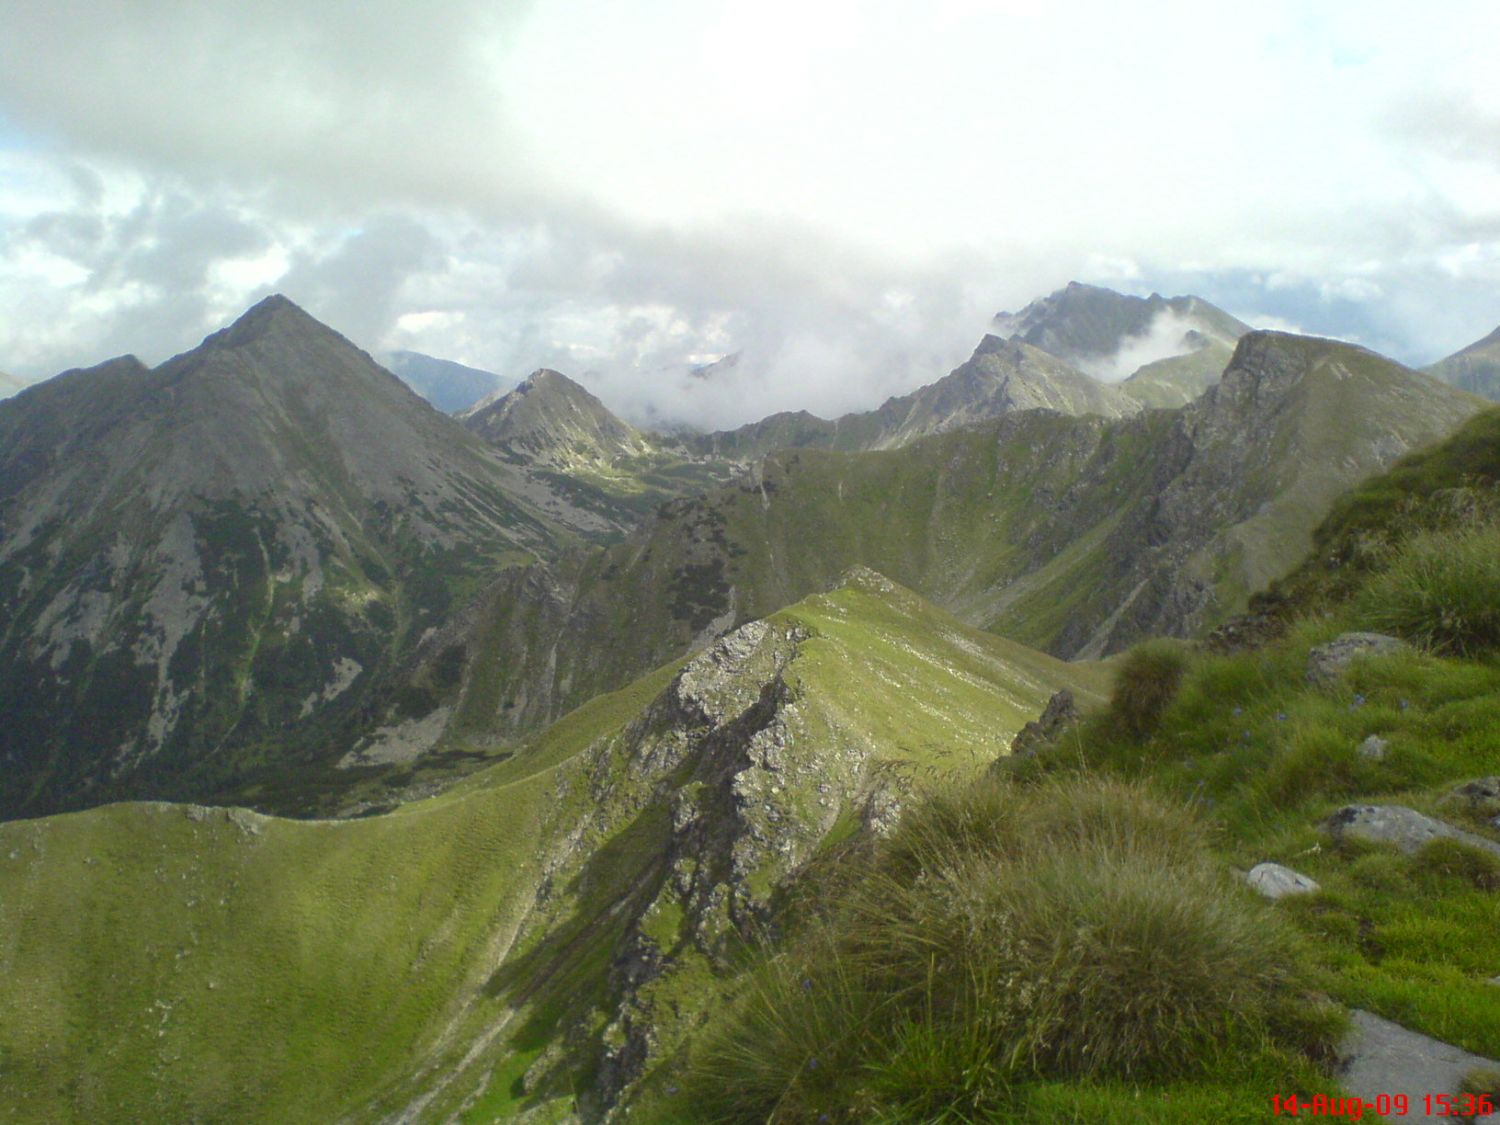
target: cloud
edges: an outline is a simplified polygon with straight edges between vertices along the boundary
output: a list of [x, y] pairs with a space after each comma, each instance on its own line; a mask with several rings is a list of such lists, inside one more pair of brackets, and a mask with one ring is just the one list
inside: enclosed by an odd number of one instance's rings
[[[1468, 343], [1500, 321], [1500, 211], [1493, 129], [1500, 93], [1488, 46], [1500, 33], [1494, 5], [1455, 3], [1438, 21], [1398, 0], [1269, 1], [1250, 22], [1234, 9], [1177, 2], [1053, 6], [937, 0], [919, 13], [895, 0], [763, 3], [445, 0], [418, 8], [397, 0], [338, 6], [218, 0], [62, 1], [14, 6], [0, 54], [0, 367], [36, 375], [126, 349], [154, 358], [188, 346], [274, 286], [365, 346], [403, 345], [515, 374], [547, 362], [585, 375], [623, 411], [727, 424], [778, 408], [855, 409], [939, 375], [967, 355], [995, 308], [1016, 307], [1072, 279], [1203, 296], [1415, 355]], [[745, 356], [734, 377], [709, 387], [676, 380], [688, 356], [738, 351]], [[1281, 272], [1283, 288], [1248, 283]]]
[[1076, 362], [1087, 373], [1107, 383], [1125, 379], [1147, 364], [1187, 353], [1194, 349], [1186, 337], [1196, 326], [1192, 318], [1164, 308], [1156, 314], [1145, 332], [1124, 338], [1112, 355]]

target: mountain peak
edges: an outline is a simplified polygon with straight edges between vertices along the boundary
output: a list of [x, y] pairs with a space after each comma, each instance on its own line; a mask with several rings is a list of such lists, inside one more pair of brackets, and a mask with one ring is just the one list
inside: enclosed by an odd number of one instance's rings
[[258, 338], [273, 330], [289, 331], [310, 330], [323, 334], [338, 336], [334, 330], [323, 324], [282, 294], [272, 294], [253, 305], [225, 329], [208, 337], [204, 342], [229, 347], [238, 346]]
[[511, 392], [491, 395], [458, 416], [466, 428], [517, 458], [558, 467], [610, 464], [621, 457], [645, 452], [649, 445], [639, 432], [613, 415], [600, 400], [579, 383], [554, 369], [538, 368]]
[[1018, 313], [998, 313], [993, 322], [995, 333], [1038, 347], [1094, 376], [1111, 381], [1125, 377], [1149, 363], [1199, 350], [1206, 338], [1230, 347], [1249, 327], [1201, 298], [1186, 296], [1167, 298], [1153, 291], [1147, 298], [1122, 294], [1103, 287], [1072, 281], [1066, 287], [1030, 303]]

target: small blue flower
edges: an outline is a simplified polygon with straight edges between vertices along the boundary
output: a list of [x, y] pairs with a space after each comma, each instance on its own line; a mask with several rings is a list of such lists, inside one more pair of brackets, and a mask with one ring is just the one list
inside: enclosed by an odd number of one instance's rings
[[810, 991], [813, 987], [813, 981], [809, 978], [804, 978], [801, 982], [801, 988], [805, 991]]
[[1237, 717], [1243, 714], [1243, 708], [1240, 706], [1235, 706], [1232, 711], [1232, 714]]
[[807, 1069], [814, 1070], [818, 1068], [818, 1060], [815, 1058], [810, 1058], [807, 1063]]
[[1355, 694], [1350, 705], [1350, 709], [1355, 709], [1364, 705], [1366, 701], [1364, 696], [1361, 694]]
[[675, 1085], [667, 1085], [666, 1091], [669, 1096], [674, 1096], [679, 1092], [679, 1088]]
[[1410, 705], [1409, 700], [1405, 698], [1398, 699], [1398, 709], [1404, 711], [1408, 709]]
[[1285, 711], [1278, 711], [1275, 716], [1276, 721], [1281, 722], [1287, 721], [1288, 717]]
[[1248, 730], [1244, 730], [1242, 733], [1242, 741], [1247, 743], [1251, 741], [1251, 732]]

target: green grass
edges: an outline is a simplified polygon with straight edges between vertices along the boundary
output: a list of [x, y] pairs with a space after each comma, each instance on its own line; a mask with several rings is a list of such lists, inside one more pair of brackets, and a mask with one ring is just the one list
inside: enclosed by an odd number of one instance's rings
[[1471, 655], [1500, 649], [1500, 523], [1490, 523], [1449, 532], [1427, 531], [1407, 541], [1385, 570], [1368, 583], [1355, 597], [1353, 611], [1360, 622], [1372, 629], [1393, 633], [1434, 651]]
[[859, 879], [802, 938], [754, 972], [735, 1012], [690, 1053], [683, 1083], [693, 1119], [703, 1121], [971, 1121], [1000, 1119], [1037, 1080], [1071, 1080], [1081, 1088], [1118, 1079], [1149, 1085], [1221, 1074], [1245, 1057], [1277, 1057], [1283, 1083], [1303, 1077], [1296, 1050], [1325, 1051], [1341, 1025], [1308, 995], [1310, 973], [1298, 939], [1217, 871], [1194, 813], [1129, 784], [1076, 782], [1027, 790], [992, 777], [919, 806]]

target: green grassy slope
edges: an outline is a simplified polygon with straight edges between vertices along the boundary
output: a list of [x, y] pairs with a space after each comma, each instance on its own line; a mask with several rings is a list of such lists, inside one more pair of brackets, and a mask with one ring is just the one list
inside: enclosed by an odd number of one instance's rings
[[1170, 409], [1186, 405], [1218, 381], [1233, 355], [1233, 347], [1219, 340], [1207, 340], [1203, 346], [1186, 354], [1148, 363], [1119, 385], [1124, 393], [1149, 408]]
[[1493, 512], [1500, 499], [1500, 410], [1488, 410], [1474, 416], [1448, 439], [1398, 460], [1387, 472], [1371, 477], [1340, 498], [1312, 534], [1312, 550], [1298, 566], [1252, 602], [1253, 612], [1283, 619], [1344, 600], [1371, 571], [1389, 562], [1395, 550], [1413, 533], [1434, 528], [1461, 526]]
[[[676, 745], [683, 718], [668, 719], [675, 667], [668, 667], [570, 714], [504, 761], [443, 794], [380, 817], [338, 822], [303, 822], [161, 804], [123, 804], [0, 827], [0, 1118], [40, 1121], [155, 1120], [314, 1121], [369, 1120], [415, 1105], [422, 1119], [516, 1100], [515, 1079], [548, 1047], [567, 1050], [560, 1073], [585, 1073], [596, 1064], [612, 994], [609, 965], [647, 907], [658, 904], [647, 928], [661, 934], [661, 869], [683, 767], [652, 771], [650, 746]], [[864, 575], [781, 614], [774, 625], [803, 637], [782, 672], [790, 692], [788, 756], [811, 778], [837, 780], [851, 803], [877, 774], [936, 775], [980, 764], [1061, 685], [1096, 699], [1102, 676], [976, 632], [875, 575]], [[712, 964], [685, 946], [655, 984], [688, 1014], [711, 994], [702, 984]], [[850, 814], [843, 805], [819, 810], [801, 847], [813, 848]], [[762, 856], [754, 892], [765, 894], [790, 871]], [[816, 790], [788, 788], [785, 809], [817, 804]], [[839, 756], [848, 746], [861, 747], [857, 769]]]

